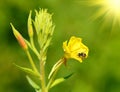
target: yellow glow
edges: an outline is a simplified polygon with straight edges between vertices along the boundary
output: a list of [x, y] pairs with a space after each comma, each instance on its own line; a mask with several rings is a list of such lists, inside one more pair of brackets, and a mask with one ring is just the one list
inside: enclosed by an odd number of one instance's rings
[[120, 0], [106, 0], [106, 2], [105, 2], [108, 8], [109, 9], [113, 11], [113, 12], [117, 14], [120, 13]]
[[[88, 0], [89, 5], [92, 6], [96, 7], [99, 6], [99, 7], [96, 13], [93, 13], [95, 14], [91, 17], [94, 19], [96, 19], [102, 16], [104, 17], [105, 21], [106, 23], [106, 21], [109, 22], [112, 20], [113, 21], [112, 25], [113, 23], [112, 27], [113, 26], [117, 23], [119, 23], [120, 25], [120, 0], [95, 0], [97, 1], [93, 0]], [[103, 24], [105, 24], [104, 22]]]

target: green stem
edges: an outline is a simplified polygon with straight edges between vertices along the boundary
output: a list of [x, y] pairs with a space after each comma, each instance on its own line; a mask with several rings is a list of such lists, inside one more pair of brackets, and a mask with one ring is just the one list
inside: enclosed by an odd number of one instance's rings
[[26, 50], [26, 53], [28, 57], [30, 63], [33, 69], [36, 73], [39, 73], [36, 67], [30, 54], [28, 50]]
[[32, 49], [37, 56], [39, 60], [39, 53], [35, 47], [33, 37], [30, 37], [30, 41], [32, 48]]
[[45, 74], [45, 63], [46, 61], [44, 59], [44, 54], [42, 53], [40, 53], [40, 73], [41, 77], [40, 75], [41, 84], [41, 88], [42, 92], [48, 92], [47, 88], [46, 87]]
[[[47, 88], [49, 91], [50, 87], [54, 81], [55, 77], [57, 73], [60, 68], [61, 65], [66, 62], [66, 59], [64, 57], [58, 61], [55, 65], [56, 65], [54, 69], [55, 69], [51, 76], [49, 81], [47, 85]], [[53, 67], [54, 67], [54, 66], [53, 65]]]
[[46, 88], [45, 75], [44, 66], [44, 62], [40, 62], [40, 71], [41, 77], [40, 75], [42, 89], [42, 92], [48, 92]]

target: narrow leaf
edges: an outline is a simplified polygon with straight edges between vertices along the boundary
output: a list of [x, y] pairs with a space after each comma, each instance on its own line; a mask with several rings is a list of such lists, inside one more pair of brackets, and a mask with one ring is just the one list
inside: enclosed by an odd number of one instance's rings
[[73, 74], [74, 73], [70, 74], [69, 75], [62, 78], [59, 78], [54, 81], [50, 87], [51, 88], [55, 86], [60, 83], [64, 82], [66, 79], [70, 78]]
[[29, 41], [25, 40], [26, 43], [31, 50], [35, 53], [38, 58], [39, 58], [39, 53], [36, 49], [32, 47]]
[[30, 42], [25, 39], [24, 39], [27, 45], [32, 49], [32, 47], [30, 43]]
[[18, 65], [14, 64], [16, 67], [25, 72], [32, 75], [39, 77], [40, 75], [32, 70], [32, 69], [24, 67], [22, 67]]
[[41, 88], [28, 76], [26, 76], [27, 79], [29, 83], [36, 91], [36, 92], [40, 92], [41, 91], [37, 91]]
[[74, 74], [72, 73], [64, 77], [64, 79], [68, 79], [69, 78]]
[[60, 59], [52, 68], [49, 74], [48, 78], [49, 80], [56, 70], [57, 71], [59, 69], [63, 62], [64, 61], [60, 61], [63, 59]]
[[56, 79], [52, 84], [50, 87], [51, 88], [64, 81], [66, 80], [63, 78], [58, 78], [60, 79]]
[[34, 91], [38, 92], [41, 92], [41, 89], [37, 90]]

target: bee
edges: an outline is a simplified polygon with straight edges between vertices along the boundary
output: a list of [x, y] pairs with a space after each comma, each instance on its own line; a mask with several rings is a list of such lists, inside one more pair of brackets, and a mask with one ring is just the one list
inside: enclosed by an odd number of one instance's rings
[[78, 52], [78, 57], [82, 58], [86, 58], [86, 54], [83, 52], [79, 53]]

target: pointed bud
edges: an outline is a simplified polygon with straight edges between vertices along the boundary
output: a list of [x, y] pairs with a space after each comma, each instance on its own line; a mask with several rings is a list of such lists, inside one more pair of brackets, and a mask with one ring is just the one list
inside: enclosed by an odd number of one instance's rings
[[16, 30], [12, 24], [13, 23], [10, 23], [11, 27], [12, 27], [13, 33], [16, 38], [21, 46], [24, 50], [28, 49], [27, 45], [24, 39], [20, 33]]
[[30, 11], [28, 19], [28, 31], [29, 37], [33, 37], [33, 32], [32, 21], [31, 17], [32, 11]]

